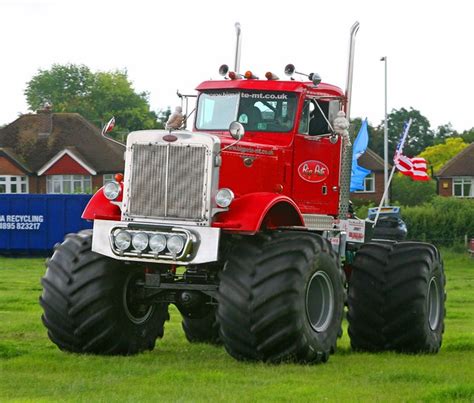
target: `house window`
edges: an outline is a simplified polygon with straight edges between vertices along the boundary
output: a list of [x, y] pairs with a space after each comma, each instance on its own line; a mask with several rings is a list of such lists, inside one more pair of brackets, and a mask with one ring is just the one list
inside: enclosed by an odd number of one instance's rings
[[2, 175], [0, 178], [0, 194], [9, 194], [28, 193], [28, 181], [27, 176], [22, 176]]
[[48, 175], [47, 178], [47, 193], [50, 194], [90, 194], [92, 189], [91, 184], [91, 177], [83, 175]]
[[371, 193], [375, 192], [375, 174], [373, 173], [371, 173], [364, 178], [364, 184], [363, 182], [364, 188], [363, 190], [356, 191], [355, 193]]
[[468, 178], [454, 178], [453, 181], [453, 195], [456, 197], [474, 197], [474, 178], [466, 177]]
[[103, 177], [103, 185], [104, 185], [109, 182], [115, 181], [115, 174], [104, 174]]

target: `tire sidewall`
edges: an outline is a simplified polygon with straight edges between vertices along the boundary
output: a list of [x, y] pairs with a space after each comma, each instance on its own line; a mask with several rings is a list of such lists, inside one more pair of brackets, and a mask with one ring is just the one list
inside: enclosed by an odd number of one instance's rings
[[[328, 351], [334, 348], [337, 340], [341, 325], [344, 305], [344, 293], [340, 275], [336, 260], [327, 252], [321, 251], [314, 259], [303, 278], [304, 284], [302, 288], [302, 313], [304, 325], [303, 327], [305, 336], [315, 350], [321, 350]], [[323, 331], [316, 331], [311, 324], [307, 314], [307, 293], [310, 282], [313, 277], [318, 272], [323, 272], [329, 279], [331, 283], [333, 295], [333, 308], [331, 320]]]
[[192, 343], [196, 342], [214, 344], [219, 344], [219, 328], [216, 316], [217, 306], [210, 306], [205, 316], [193, 317], [182, 316], [182, 327], [187, 340]]
[[[408, 353], [436, 353], [440, 348], [444, 331], [445, 305], [445, 278], [443, 265], [436, 247], [430, 244], [412, 241], [391, 243], [378, 241], [362, 246], [354, 262], [354, 270], [349, 287], [349, 304], [348, 321], [352, 347], [357, 350], [368, 351], [394, 351]], [[437, 298], [434, 308], [430, 303], [430, 284], [434, 279]], [[430, 324], [430, 309], [437, 309], [437, 322], [433, 329]]]
[[[287, 362], [295, 362], [313, 364], [327, 361], [331, 352], [335, 351], [337, 339], [340, 333], [344, 300], [343, 274], [338, 265], [338, 260], [328, 241], [317, 234], [295, 231], [282, 231], [242, 240], [233, 250], [223, 270], [219, 287], [218, 321], [221, 339], [227, 351], [235, 358], [242, 360], [260, 361], [276, 363]], [[324, 275], [320, 277], [311, 292], [311, 298], [317, 301], [324, 301], [321, 292], [324, 288], [324, 281], [332, 283], [332, 296], [326, 301], [332, 301], [333, 309], [332, 317], [325, 323], [324, 309], [315, 309], [310, 313], [321, 332], [315, 331], [307, 315], [306, 304], [307, 289], [312, 277], [319, 272]], [[318, 302], [317, 306], [324, 307]]]
[[91, 251], [92, 234], [82, 232], [68, 235], [63, 243], [57, 246], [53, 255], [47, 262], [47, 270], [42, 280], [43, 290], [40, 302], [44, 310], [42, 317], [43, 322], [47, 328], [50, 339], [62, 350], [74, 352], [113, 355], [129, 355], [153, 348], [157, 337], [163, 337], [163, 327], [165, 320], [169, 319], [167, 304], [157, 304], [143, 321], [132, 321], [127, 313], [124, 304], [124, 291], [129, 279], [137, 275], [144, 275], [143, 269], [122, 263]]
[[[430, 347], [433, 351], [438, 349], [436, 347], [441, 345], [442, 337], [444, 330], [445, 304], [445, 286], [444, 288], [445, 281], [442, 262], [436, 260], [427, 274], [426, 297], [426, 302], [425, 306], [426, 312], [426, 319], [424, 324], [426, 337], [426, 345]], [[436, 326], [433, 330], [430, 325], [429, 298], [430, 300], [429, 289], [429, 285], [432, 278], [436, 283], [438, 294], [437, 296], [438, 300], [438, 307], [439, 311], [438, 316], [438, 321]]]

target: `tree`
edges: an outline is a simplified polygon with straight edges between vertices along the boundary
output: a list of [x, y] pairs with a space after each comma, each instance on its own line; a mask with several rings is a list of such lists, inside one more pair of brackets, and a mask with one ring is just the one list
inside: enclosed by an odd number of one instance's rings
[[461, 137], [454, 137], [452, 138], [447, 138], [444, 143], [427, 147], [424, 151], [419, 154], [419, 156], [425, 158], [434, 172], [436, 172], [444, 166], [447, 162], [461, 151], [468, 146]]
[[435, 144], [440, 144], [444, 142], [447, 138], [452, 137], [456, 137], [460, 135], [453, 129], [451, 123], [450, 123], [442, 125], [438, 127], [435, 132]]
[[405, 206], [412, 206], [419, 205], [432, 200], [436, 194], [436, 180], [422, 181], [413, 181], [411, 178], [400, 173], [398, 173], [393, 176], [391, 187], [391, 198], [394, 202], [394, 204], [399, 204]]
[[25, 93], [29, 107], [33, 110], [41, 108], [45, 102], [52, 103], [54, 112], [77, 112], [93, 123], [100, 127], [115, 115], [117, 131], [129, 131], [143, 129], [149, 129], [157, 127], [157, 115], [150, 109], [147, 92], [136, 93], [125, 71], [101, 72], [93, 73], [87, 66], [70, 64], [66, 65], [60, 65], [54, 64], [50, 70], [41, 70], [28, 82]]
[[349, 132], [350, 136], [352, 140], [353, 141], [356, 137], [362, 125], [363, 119], [359, 117], [355, 117], [357, 118], [352, 119], [350, 123]]
[[61, 112], [77, 112], [84, 115], [88, 113], [90, 108], [89, 103], [89, 98], [94, 80], [94, 75], [87, 66], [70, 65], [53, 65], [50, 70], [39, 70], [37, 75], [30, 80], [25, 91], [26, 98], [30, 109], [35, 110], [42, 108], [45, 102], [54, 103], [54, 110]]
[[420, 112], [410, 107], [410, 110], [403, 108], [399, 110], [393, 110], [388, 116], [388, 125], [389, 137], [388, 141], [389, 145], [389, 155], [393, 156], [395, 151], [396, 146], [403, 132], [404, 123], [412, 117], [412, 122], [407, 139], [404, 146], [404, 154], [411, 156], [415, 156], [417, 155], [428, 146], [434, 145], [434, 134], [430, 127], [430, 123], [427, 118], [423, 116]]
[[466, 143], [470, 143], [474, 142], [474, 127], [469, 130], [466, 130], [460, 135]]

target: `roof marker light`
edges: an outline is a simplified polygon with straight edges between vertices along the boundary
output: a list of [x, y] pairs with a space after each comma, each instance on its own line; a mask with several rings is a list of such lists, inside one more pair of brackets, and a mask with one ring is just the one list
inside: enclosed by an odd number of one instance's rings
[[267, 79], [268, 80], [279, 80], [279, 77], [273, 73], [271, 72], [267, 72], [265, 75], [265, 76]]
[[245, 76], [246, 79], [258, 79], [257, 75], [256, 77], [250, 70], [248, 71], [246, 71]]

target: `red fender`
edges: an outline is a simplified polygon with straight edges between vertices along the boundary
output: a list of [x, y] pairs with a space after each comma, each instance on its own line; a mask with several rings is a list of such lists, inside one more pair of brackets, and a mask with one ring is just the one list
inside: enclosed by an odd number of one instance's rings
[[[82, 218], [88, 220], [100, 219], [105, 220], [121, 220], [121, 211], [119, 207], [106, 198], [103, 192], [103, 186], [94, 194], [85, 208], [82, 214]], [[117, 201], [121, 201], [122, 193], [117, 199]]]
[[220, 228], [227, 231], [248, 233], [253, 234], [259, 231], [262, 227], [269, 228], [275, 228], [283, 226], [304, 226], [304, 221], [299, 209], [293, 200], [286, 196], [272, 193], [261, 192], [247, 194], [234, 200], [228, 210], [217, 214], [212, 226]]

